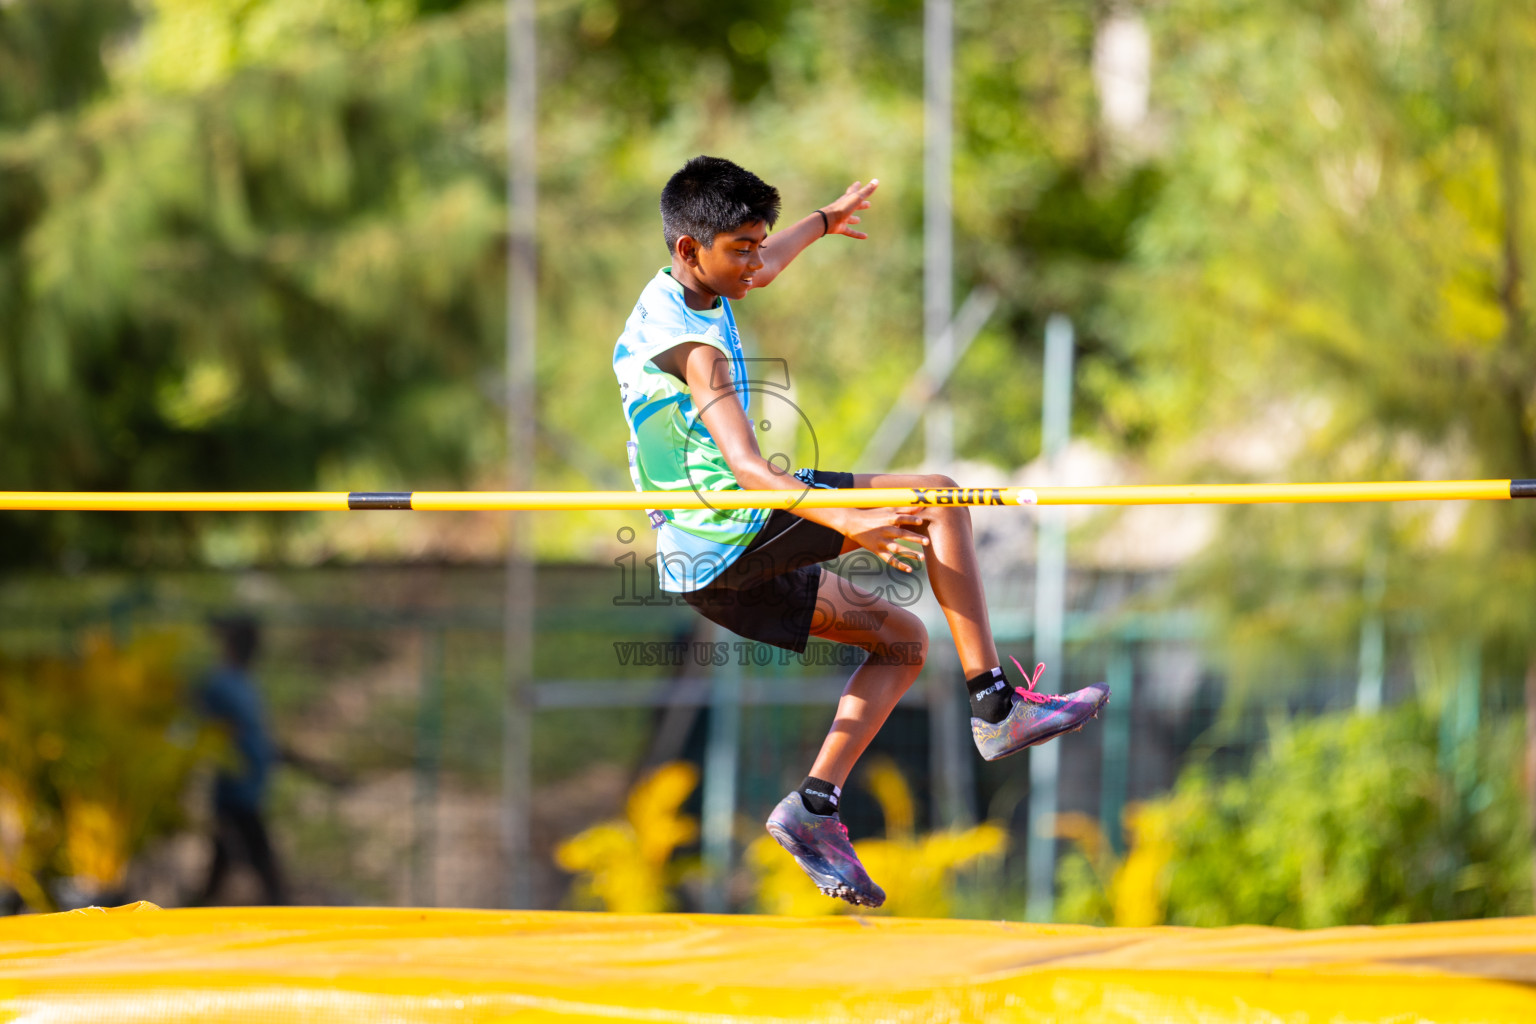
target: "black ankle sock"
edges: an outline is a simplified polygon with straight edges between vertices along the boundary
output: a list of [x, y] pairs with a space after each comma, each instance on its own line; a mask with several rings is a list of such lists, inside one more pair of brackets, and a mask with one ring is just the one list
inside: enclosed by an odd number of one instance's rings
[[807, 776], [798, 791], [807, 810], [816, 815], [827, 816], [837, 812], [841, 792], [840, 788], [827, 781], [810, 776]]
[[973, 716], [991, 724], [1002, 721], [1013, 709], [1014, 695], [1001, 667], [997, 667], [966, 681]]

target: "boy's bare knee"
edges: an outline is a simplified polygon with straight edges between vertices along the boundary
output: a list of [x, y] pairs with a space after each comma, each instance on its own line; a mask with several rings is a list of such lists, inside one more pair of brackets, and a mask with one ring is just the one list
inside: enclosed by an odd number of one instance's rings
[[[924, 512], [932, 523], [956, 523], [962, 520], [969, 522], [970, 508], [961, 505], [925, 507]], [[952, 477], [942, 474], [927, 474], [920, 478], [924, 481], [920, 486], [940, 488], [954, 488], [959, 486]]]
[[893, 656], [902, 663], [920, 667], [925, 662], [929, 644], [928, 630], [920, 617], [909, 611], [903, 609], [893, 615], [886, 625]]

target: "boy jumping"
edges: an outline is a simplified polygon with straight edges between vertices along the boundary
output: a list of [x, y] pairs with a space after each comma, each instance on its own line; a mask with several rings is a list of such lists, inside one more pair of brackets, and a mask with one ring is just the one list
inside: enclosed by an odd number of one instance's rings
[[[1035, 692], [1043, 664], [1017, 688], [1005, 676], [991, 631], [966, 507], [938, 506], [918, 509], [659, 510], [649, 513], [657, 532], [659, 583], [714, 622], [746, 638], [802, 653], [812, 635], [869, 651], [842, 691], [835, 718], [804, 783], [779, 802], [766, 827], [826, 895], [877, 908], [885, 898], [858, 861], [836, 809], [850, 770], [922, 668], [929, 638], [919, 616], [823, 570], [820, 564], [862, 547], [901, 572], [926, 564], [930, 584], [952, 632], [970, 699], [973, 737], [983, 758], [993, 761], [1081, 727], [1109, 698], [1103, 683], [1060, 696]], [[747, 366], [730, 303], [770, 283], [812, 242], [829, 234], [867, 239], [856, 227], [879, 182], [853, 183], [840, 198], [769, 237], [781, 210], [778, 191], [731, 161], [699, 155], [672, 176], [661, 193], [660, 210], [671, 262], [645, 287], [614, 349], [614, 367], [628, 424], [630, 466], [636, 489], [668, 491], [757, 489], [954, 487], [955, 481], [940, 475], [858, 474], [778, 466], [762, 457], [750, 417]]]

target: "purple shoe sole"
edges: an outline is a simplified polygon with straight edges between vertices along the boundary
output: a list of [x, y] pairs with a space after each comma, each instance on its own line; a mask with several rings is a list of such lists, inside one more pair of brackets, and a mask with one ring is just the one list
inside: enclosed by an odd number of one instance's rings
[[885, 901], [885, 894], [867, 875], [848, 841], [845, 830], [836, 815], [820, 816], [811, 814], [804, 806], [797, 791], [785, 797], [775, 809], [766, 824], [767, 831], [792, 857], [823, 894], [860, 906], [879, 907]]

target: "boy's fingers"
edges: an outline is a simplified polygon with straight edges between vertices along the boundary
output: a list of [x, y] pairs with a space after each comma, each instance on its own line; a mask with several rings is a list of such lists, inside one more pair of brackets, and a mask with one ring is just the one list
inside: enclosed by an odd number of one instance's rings
[[852, 183], [845, 191], [845, 195], [853, 195], [857, 194], [861, 200], [865, 199], [875, 191], [878, 187], [879, 183], [878, 179], [871, 179], [867, 185], [857, 180]]

